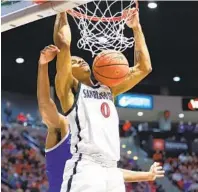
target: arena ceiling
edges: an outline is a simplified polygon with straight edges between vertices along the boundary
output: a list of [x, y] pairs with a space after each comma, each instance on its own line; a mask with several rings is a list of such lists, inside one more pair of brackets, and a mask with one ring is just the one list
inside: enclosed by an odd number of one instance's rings
[[[172, 95], [181, 95], [198, 96], [198, 63], [197, 59], [198, 35], [198, 27], [197, 23], [198, 13], [198, 2], [177, 1], [173, 2], [168, 1], [166, 2], [158, 2], [158, 8], [152, 10], [148, 8], [146, 2], [140, 2], [140, 17], [146, 39], [150, 52], [153, 68], [153, 73], [141, 83], [135, 87], [132, 91], [137, 92], [155, 94], [160, 94], [160, 87], [168, 87]], [[53, 43], [52, 38], [54, 21], [56, 17], [51, 17], [2, 33], [2, 90], [14, 91], [29, 94], [36, 94], [37, 63], [40, 50], [45, 46]], [[79, 37], [79, 32], [71, 18], [70, 17], [70, 22], [72, 30], [72, 46], [71, 50], [73, 55], [81, 56], [91, 64], [92, 60], [91, 54], [87, 51], [79, 50], [76, 45], [77, 40]], [[55, 68], [55, 62], [51, 62], [49, 71], [51, 83], [54, 84]], [[130, 62], [131, 67], [133, 64], [133, 49], [128, 49], [125, 53]], [[15, 59], [22, 56], [25, 60], [25, 63], [21, 64], [16, 64]], [[173, 82], [173, 77], [178, 74], [181, 78], [181, 82], [177, 83]]]

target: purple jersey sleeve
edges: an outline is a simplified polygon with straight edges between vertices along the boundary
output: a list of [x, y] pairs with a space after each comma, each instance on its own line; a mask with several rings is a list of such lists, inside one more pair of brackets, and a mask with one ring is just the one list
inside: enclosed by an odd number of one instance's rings
[[46, 150], [46, 171], [49, 183], [49, 192], [59, 192], [61, 188], [61, 186], [63, 179], [63, 174], [66, 161], [71, 158], [70, 147], [70, 142], [71, 136], [72, 135], [68, 134], [56, 145], [53, 148], [49, 149]]

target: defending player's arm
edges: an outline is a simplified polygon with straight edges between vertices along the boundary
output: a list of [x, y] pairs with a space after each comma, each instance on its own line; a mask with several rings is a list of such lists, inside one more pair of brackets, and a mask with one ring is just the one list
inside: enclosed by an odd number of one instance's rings
[[71, 107], [73, 105], [74, 99], [71, 89], [74, 85], [74, 80], [76, 83], [76, 81], [73, 77], [72, 73], [71, 56], [70, 50], [71, 38], [71, 33], [70, 28], [68, 22], [66, 13], [62, 13], [57, 15], [55, 24], [54, 29], [54, 40], [55, 44], [60, 50], [60, 51], [57, 56], [57, 60], [56, 64], [57, 72], [56, 76], [55, 81], [56, 92], [61, 104], [61, 106], [64, 112], [67, 112]]
[[38, 100], [39, 110], [41, 114], [43, 122], [48, 126], [48, 137], [50, 133], [50, 138], [46, 143], [46, 148], [50, 148], [57, 144], [57, 132], [59, 128], [62, 136], [66, 135], [68, 130], [68, 127], [66, 119], [60, 114], [59, 114], [55, 104], [53, 100], [51, 99], [50, 94], [50, 86], [48, 72], [48, 63], [52, 60], [53, 60], [56, 55], [59, 51], [60, 50], [56, 47], [52, 45], [50, 45], [43, 50], [41, 51], [38, 68], [37, 89], [37, 96]]
[[[134, 56], [134, 67], [131, 67], [128, 75], [124, 81], [120, 84], [117, 86], [112, 88], [112, 93], [113, 91], [114, 96], [118, 95], [129, 90], [137, 84], [149, 74], [152, 70], [150, 56], [148, 50], [142, 30], [141, 26], [139, 22], [139, 14], [137, 11], [136, 14], [131, 16], [129, 20], [128, 18], [127, 24], [129, 27], [133, 29], [134, 37], [135, 41]], [[134, 9], [132, 9], [131, 12], [132, 14], [134, 11]]]
[[159, 163], [154, 163], [151, 167], [149, 172], [134, 171], [124, 170], [126, 169], [121, 169], [121, 170], [123, 173], [124, 181], [127, 182], [135, 182], [150, 181], [154, 181], [155, 179], [164, 177], [165, 171], [164, 173], [164, 169], [163, 171], [162, 168]]

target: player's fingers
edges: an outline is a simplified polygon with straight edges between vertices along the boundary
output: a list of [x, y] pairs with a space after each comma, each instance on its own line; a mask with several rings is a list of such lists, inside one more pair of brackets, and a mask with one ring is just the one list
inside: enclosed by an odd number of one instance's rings
[[55, 48], [57, 47], [53, 45], [49, 45], [44, 48], [45, 49]]
[[156, 178], [163, 178], [165, 176], [163, 175], [156, 175]]
[[41, 50], [42, 53], [44, 53], [48, 50], [46, 49]]
[[151, 167], [154, 168], [156, 167], [156, 162], [154, 162]]
[[58, 49], [55, 45], [50, 45], [47, 47], [51, 48]]
[[55, 49], [55, 47], [48, 45], [50, 46], [46, 46], [45, 49]]
[[59, 50], [47, 48], [43, 50], [39, 53], [42, 54], [51, 53], [49, 52], [53, 53], [57, 53], [56, 54], [60, 51]]
[[133, 16], [138, 13], [138, 9], [136, 8], [133, 8], [126, 10], [127, 15], [132, 16]]
[[163, 173], [164, 170], [160, 168], [161, 169], [156, 168], [155, 167], [154, 172], [158, 173], [162, 171]]
[[154, 165], [155, 166], [159, 166], [161, 164], [158, 162], [154, 162], [153, 166]]
[[157, 171], [157, 175], [164, 175], [165, 173], [165, 171]]
[[53, 47], [49, 47], [48, 50], [54, 52], [58, 51], [57, 50], [57, 49]]
[[47, 46], [49, 47], [57, 47], [55, 45], [51, 44], [49, 45]]
[[49, 49], [57, 52], [60, 52], [59, 48], [53, 45], [51, 45], [50, 44]]
[[128, 10], [124, 10], [123, 13], [124, 15], [128, 17], [132, 15], [131, 9], [126, 9]]
[[54, 49], [58, 52], [60, 52], [60, 49], [58, 47], [54, 47]]
[[129, 10], [134, 11], [137, 9], [134, 7], [133, 7]]
[[162, 170], [163, 169], [162, 166], [158, 166], [157, 165], [156, 170]]
[[151, 167], [151, 169], [154, 169], [155, 167], [154, 163]]
[[48, 47], [48, 50], [55, 52], [60, 52], [60, 50], [56, 47]]
[[131, 10], [131, 12], [133, 15], [137, 13], [137, 10], [134, 6]]
[[44, 51], [46, 51], [57, 52], [57, 53], [61, 51], [56, 47], [54, 46], [48, 46], [46, 47], [45, 47]]
[[49, 51], [49, 47], [47, 46], [41, 51], [45, 51], [45, 53], [48, 49]]

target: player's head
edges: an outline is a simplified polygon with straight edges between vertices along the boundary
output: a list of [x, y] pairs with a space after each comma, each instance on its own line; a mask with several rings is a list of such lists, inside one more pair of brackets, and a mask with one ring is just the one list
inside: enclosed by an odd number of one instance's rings
[[90, 78], [91, 74], [91, 70], [88, 64], [85, 60], [81, 58], [76, 56], [72, 56], [72, 73], [75, 78], [82, 82], [88, 80], [86, 79]]

